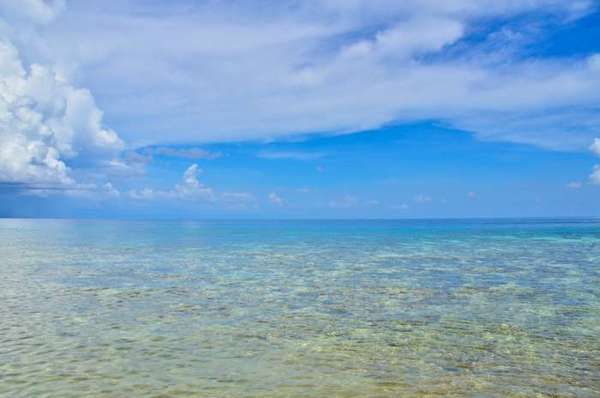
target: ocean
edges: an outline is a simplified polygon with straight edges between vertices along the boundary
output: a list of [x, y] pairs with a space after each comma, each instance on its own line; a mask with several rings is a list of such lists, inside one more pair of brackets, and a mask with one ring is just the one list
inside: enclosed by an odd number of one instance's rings
[[133, 221], [0, 219], [0, 397], [505, 397], [600, 397], [600, 221], [579, 219], [338, 221]]

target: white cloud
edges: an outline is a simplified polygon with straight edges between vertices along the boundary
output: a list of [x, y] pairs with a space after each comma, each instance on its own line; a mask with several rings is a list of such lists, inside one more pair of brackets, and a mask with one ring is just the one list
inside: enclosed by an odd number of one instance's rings
[[198, 180], [197, 176], [202, 170], [198, 168], [197, 164], [191, 164], [184, 172], [180, 183], [176, 184], [174, 188], [169, 190], [155, 190], [147, 187], [140, 190], [130, 190], [129, 193], [130, 198], [138, 200], [171, 199], [189, 200], [194, 201], [198, 200], [203, 201], [215, 201], [217, 197], [213, 189], [204, 185]]
[[197, 164], [193, 164], [184, 171], [180, 182], [170, 189], [156, 189], [148, 187], [129, 191], [128, 195], [130, 199], [147, 201], [158, 200], [180, 200], [213, 204], [221, 204], [228, 208], [248, 208], [257, 206], [256, 198], [251, 193], [243, 192], [219, 192], [205, 185], [199, 181], [198, 176], [202, 171]]
[[[113, 186], [112, 182], [107, 182], [99, 186], [93, 183], [81, 183], [65, 185], [39, 184], [26, 184], [18, 183], [12, 188], [18, 188], [14, 191], [20, 195], [46, 197], [57, 195], [62, 195], [80, 199], [90, 200], [92, 201], [116, 199], [121, 198], [121, 192]], [[2, 183], [3, 186], [11, 183]]]
[[260, 158], [267, 159], [281, 159], [304, 160], [312, 160], [319, 159], [325, 156], [325, 154], [320, 152], [311, 152], [289, 151], [260, 151], [256, 156]]
[[[472, 131], [482, 138], [530, 143], [551, 148], [581, 150], [600, 130], [595, 108], [600, 98], [600, 65], [598, 54], [582, 59], [528, 59], [519, 53], [519, 44], [534, 41], [539, 33], [589, 13], [596, 3], [589, 1], [533, 0], [368, 1], [312, 0], [301, 2], [286, 0], [269, 4], [269, 12], [251, 2], [180, 2], [167, 4], [136, 1], [108, 1], [99, 3], [71, 2], [56, 22], [40, 28], [41, 35], [10, 33], [27, 52], [56, 62], [70, 72], [78, 65], [76, 76], [92, 88], [129, 141], [148, 143], [206, 142], [278, 137], [295, 133], [330, 132], [340, 133], [374, 128], [393, 121], [440, 120], [452, 126]], [[510, 20], [510, 29], [502, 26], [486, 35], [481, 26], [489, 21]], [[538, 21], [536, 30], [511, 18], [521, 14]], [[474, 32], [484, 37], [480, 41], [462, 41]]]
[[110, 176], [133, 177], [141, 176], [145, 174], [145, 168], [147, 161], [144, 157], [129, 156], [125, 159], [114, 159], [99, 161], [96, 169]]
[[566, 187], [570, 189], [578, 189], [582, 188], [583, 185], [582, 182], [578, 181], [573, 181], [566, 184]]
[[201, 171], [196, 164], [192, 164], [184, 173], [182, 182], [175, 187], [176, 196], [180, 198], [191, 199], [195, 199], [214, 200], [215, 196], [212, 189], [205, 186], [198, 181], [197, 174]]
[[190, 147], [182, 148], [162, 146], [155, 147], [147, 147], [140, 150], [142, 154], [150, 156], [163, 156], [190, 159], [198, 159], [213, 160], [223, 156], [222, 152], [213, 152], [197, 147]]
[[[0, 29], [0, 182], [15, 182], [27, 184], [42, 184], [78, 190], [83, 186], [73, 178], [69, 162], [75, 160], [81, 163], [94, 164], [115, 158], [123, 147], [123, 142], [115, 132], [102, 126], [102, 113], [96, 106], [94, 99], [88, 90], [73, 86], [66, 77], [52, 67], [34, 63], [28, 65], [23, 62], [18, 50], [7, 37], [6, 29]], [[18, 19], [20, 24], [50, 22], [63, 5], [60, 1], [48, 2], [28, 0], [23, 2], [3, 1], [0, 5], [0, 28], [7, 16]]]
[[64, 10], [65, 6], [65, 0], [0, 0], [0, 16], [16, 20], [20, 22], [39, 24], [48, 23], [56, 18], [58, 14]]
[[348, 58], [374, 56], [379, 57], [389, 57], [397, 59], [407, 59], [425, 53], [439, 50], [445, 46], [454, 42], [462, 36], [464, 27], [461, 22], [447, 18], [431, 17], [418, 17], [397, 24], [391, 28], [378, 32], [373, 39], [368, 39], [355, 42], [343, 48], [340, 54], [342, 58]]
[[119, 198], [120, 196], [121, 195], [119, 190], [114, 187], [113, 186], [110, 182], [108, 182], [103, 185], [103, 189], [107, 196], [114, 198]]
[[268, 198], [269, 202], [277, 206], [282, 206], [286, 203], [285, 202], [277, 193], [273, 192], [272, 192], [268, 194]]
[[589, 149], [595, 154], [599, 156], [600, 156], [600, 138], [594, 138], [593, 142], [590, 146]]

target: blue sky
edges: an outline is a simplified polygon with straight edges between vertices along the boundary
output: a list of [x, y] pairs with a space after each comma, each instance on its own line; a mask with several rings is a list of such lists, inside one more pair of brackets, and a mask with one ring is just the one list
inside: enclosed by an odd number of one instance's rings
[[600, 111], [600, 15], [596, 1], [363, 1], [359, 0], [253, 1], [84, 1], [0, 0], [0, 142], [0, 216], [27, 217], [206, 218], [388, 218], [425, 217], [600, 216]]

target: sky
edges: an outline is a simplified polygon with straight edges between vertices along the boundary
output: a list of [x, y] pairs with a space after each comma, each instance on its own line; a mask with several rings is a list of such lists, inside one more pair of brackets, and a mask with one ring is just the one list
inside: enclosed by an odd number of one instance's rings
[[276, 0], [104, 0], [0, 0], [0, 217], [200, 218], [432, 218], [475, 217], [600, 217], [600, 2], [592, 0]]

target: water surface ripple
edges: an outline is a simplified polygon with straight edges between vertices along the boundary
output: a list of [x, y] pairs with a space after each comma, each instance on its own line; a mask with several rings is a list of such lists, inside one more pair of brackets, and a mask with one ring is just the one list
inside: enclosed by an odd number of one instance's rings
[[232, 222], [0, 220], [0, 397], [520, 397], [600, 397], [600, 224], [590, 220], [389, 221], [246, 221]]

